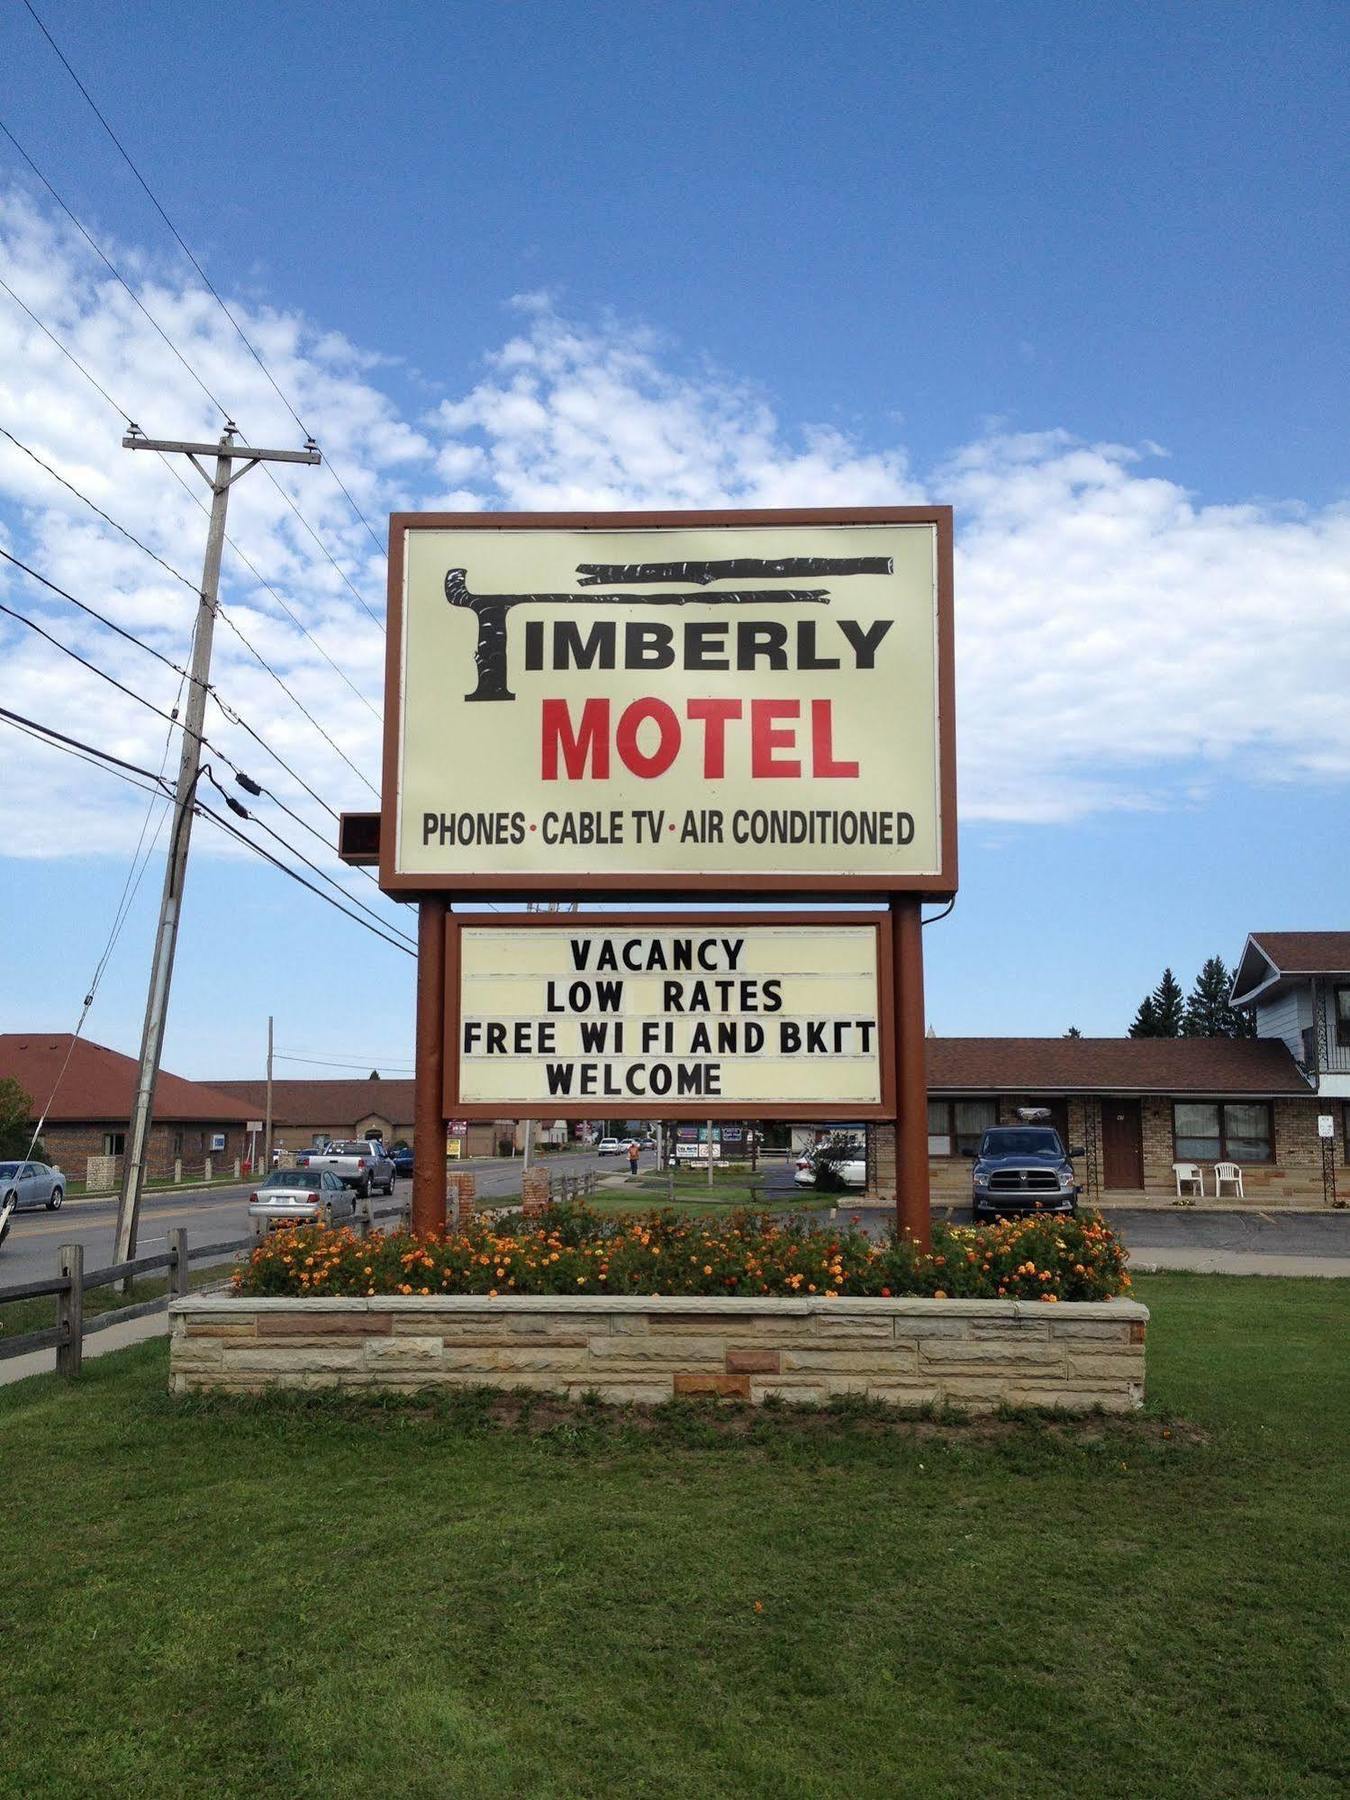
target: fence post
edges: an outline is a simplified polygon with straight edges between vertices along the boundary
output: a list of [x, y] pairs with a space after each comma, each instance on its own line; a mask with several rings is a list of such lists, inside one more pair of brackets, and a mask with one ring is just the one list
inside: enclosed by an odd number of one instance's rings
[[213, 1165], [211, 1156], [207, 1156], [204, 1161], [204, 1179], [208, 1184], [213, 1178]]
[[186, 1228], [170, 1228], [167, 1233], [168, 1250], [172, 1259], [169, 1270], [169, 1298], [175, 1299], [187, 1296], [189, 1289], [189, 1265], [187, 1239], [188, 1235]]
[[182, 1157], [174, 1159], [174, 1173], [173, 1178], [175, 1184], [181, 1184], [183, 1179], [182, 1168]]
[[57, 1323], [65, 1335], [57, 1347], [56, 1358], [57, 1373], [70, 1377], [80, 1375], [82, 1364], [83, 1294], [83, 1245], [62, 1245], [58, 1252], [58, 1274], [68, 1280], [69, 1286], [57, 1296]]

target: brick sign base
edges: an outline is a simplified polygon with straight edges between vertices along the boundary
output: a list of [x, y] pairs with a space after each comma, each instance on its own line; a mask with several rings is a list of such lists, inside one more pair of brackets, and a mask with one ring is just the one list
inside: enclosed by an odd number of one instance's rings
[[727, 1396], [758, 1404], [770, 1396], [820, 1402], [842, 1394], [865, 1394], [902, 1406], [933, 1404], [984, 1413], [1000, 1406], [1129, 1412], [1144, 1402], [1146, 1308], [1136, 1302], [1066, 1303], [908, 1299], [753, 1299], [385, 1296], [367, 1299], [254, 1299], [206, 1296], [181, 1299], [171, 1305], [171, 1391], [257, 1392], [269, 1388], [337, 1388], [358, 1391], [414, 1391], [440, 1386], [488, 1386], [578, 1397], [591, 1392], [610, 1402], [663, 1402], [677, 1396]]

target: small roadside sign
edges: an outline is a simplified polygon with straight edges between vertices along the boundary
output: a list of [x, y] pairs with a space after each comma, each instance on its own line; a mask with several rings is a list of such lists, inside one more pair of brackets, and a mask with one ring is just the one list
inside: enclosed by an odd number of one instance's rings
[[1334, 1137], [1334, 1115], [1318, 1114], [1317, 1126], [1319, 1139], [1330, 1139]]

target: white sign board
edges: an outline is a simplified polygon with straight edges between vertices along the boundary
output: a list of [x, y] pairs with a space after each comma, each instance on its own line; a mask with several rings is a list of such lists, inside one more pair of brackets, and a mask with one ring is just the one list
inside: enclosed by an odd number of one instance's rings
[[498, 892], [734, 888], [739, 882], [779, 889], [955, 892], [955, 797], [949, 509], [896, 508], [853, 514], [583, 515], [575, 522], [501, 515], [395, 515], [391, 523], [391, 599], [381, 884], [390, 891], [494, 887]]
[[450, 925], [458, 940], [458, 1018], [447, 1064], [446, 1108], [487, 1116], [610, 1117], [636, 1112], [653, 1117], [835, 1116], [884, 1115], [879, 925], [870, 922], [817, 924], [687, 919], [678, 924], [624, 920], [600, 924], [592, 917], [574, 925]]
[[1318, 1137], [1324, 1139], [1330, 1139], [1334, 1137], [1334, 1115], [1318, 1115], [1317, 1121]]

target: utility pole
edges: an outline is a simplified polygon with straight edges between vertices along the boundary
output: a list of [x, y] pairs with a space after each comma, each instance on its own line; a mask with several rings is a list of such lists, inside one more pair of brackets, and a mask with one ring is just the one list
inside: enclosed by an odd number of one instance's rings
[[265, 1169], [270, 1172], [272, 1165], [273, 1109], [273, 1069], [274, 1023], [273, 1015], [269, 1015], [267, 1033], [266, 1090], [264, 1153]]
[[[320, 463], [321, 455], [311, 444], [299, 451], [254, 448], [234, 443], [236, 427], [228, 420], [218, 444], [148, 439], [135, 429], [121, 440], [124, 448], [185, 455], [213, 493], [195, 632], [170, 839], [147, 998], [136, 1088], [127, 1136], [113, 1258], [119, 1263], [134, 1256], [154, 1097], [159, 1070], [201, 756], [201, 747], [229, 490], [234, 481], [261, 462]], [[214, 476], [199, 458], [215, 458]]]

